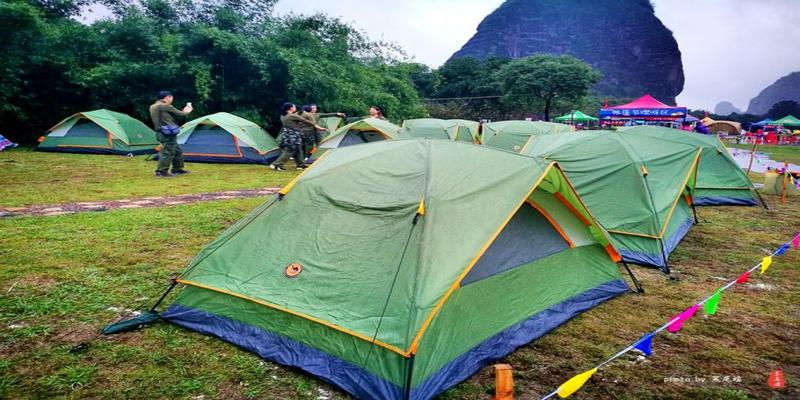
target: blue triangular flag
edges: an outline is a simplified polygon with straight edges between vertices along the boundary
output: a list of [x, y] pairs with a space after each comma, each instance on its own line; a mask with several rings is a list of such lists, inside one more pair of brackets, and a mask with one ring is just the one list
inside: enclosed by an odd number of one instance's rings
[[784, 255], [787, 249], [788, 250], [790, 246], [790, 243], [785, 243], [776, 251], [776, 255]]
[[652, 340], [655, 335], [652, 333], [648, 333], [641, 338], [634, 344], [634, 348], [642, 352], [645, 356], [650, 357], [652, 354]]

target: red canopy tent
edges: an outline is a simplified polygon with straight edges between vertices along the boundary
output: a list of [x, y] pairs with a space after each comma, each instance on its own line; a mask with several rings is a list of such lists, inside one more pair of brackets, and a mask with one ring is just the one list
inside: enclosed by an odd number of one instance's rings
[[654, 122], [676, 122], [686, 117], [687, 113], [687, 107], [675, 107], [667, 105], [659, 101], [650, 95], [647, 94], [629, 103], [611, 107], [603, 107], [599, 113], [602, 123], [606, 125], [623, 125], [627, 122], [632, 120], [643, 121], [643, 123]]

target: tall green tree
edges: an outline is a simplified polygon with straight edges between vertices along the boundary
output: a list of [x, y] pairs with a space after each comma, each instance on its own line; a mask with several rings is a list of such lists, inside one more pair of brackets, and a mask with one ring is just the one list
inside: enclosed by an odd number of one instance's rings
[[800, 105], [798, 102], [791, 100], [786, 100], [775, 103], [767, 113], [767, 117], [773, 119], [779, 119], [784, 117], [790, 115], [800, 118]]
[[495, 75], [503, 90], [503, 98], [505, 103], [517, 106], [524, 106], [541, 109], [545, 120], [549, 120], [551, 111], [558, 103], [575, 102], [580, 102], [588, 95], [592, 85], [600, 81], [602, 75], [587, 64], [571, 56], [559, 56], [537, 55], [513, 60], [499, 69]]

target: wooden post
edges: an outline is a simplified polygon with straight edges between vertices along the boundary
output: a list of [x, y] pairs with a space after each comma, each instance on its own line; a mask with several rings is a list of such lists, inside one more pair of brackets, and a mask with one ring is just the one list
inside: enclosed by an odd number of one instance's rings
[[785, 161], [783, 175], [782, 190], [782, 194], [781, 203], [785, 205], [787, 194], [787, 183], [789, 174], [788, 167], [789, 167], [789, 163]]
[[751, 150], [751, 154], [747, 170], [748, 177], [749, 176], [754, 158], [754, 157], [756, 150], [757, 144], [757, 140], [754, 136], [753, 141], [753, 146]]
[[496, 380], [495, 389], [495, 396], [493, 400], [513, 400], [513, 368], [507, 364], [496, 364], [495, 367]]

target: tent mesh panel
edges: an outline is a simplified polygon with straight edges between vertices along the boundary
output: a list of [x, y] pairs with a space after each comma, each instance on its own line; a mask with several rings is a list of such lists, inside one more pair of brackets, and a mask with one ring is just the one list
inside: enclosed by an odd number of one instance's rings
[[500, 273], [532, 262], [567, 249], [569, 245], [544, 216], [539, 211], [528, 205], [523, 205], [516, 213], [462, 282], [462, 286], [487, 278]]

